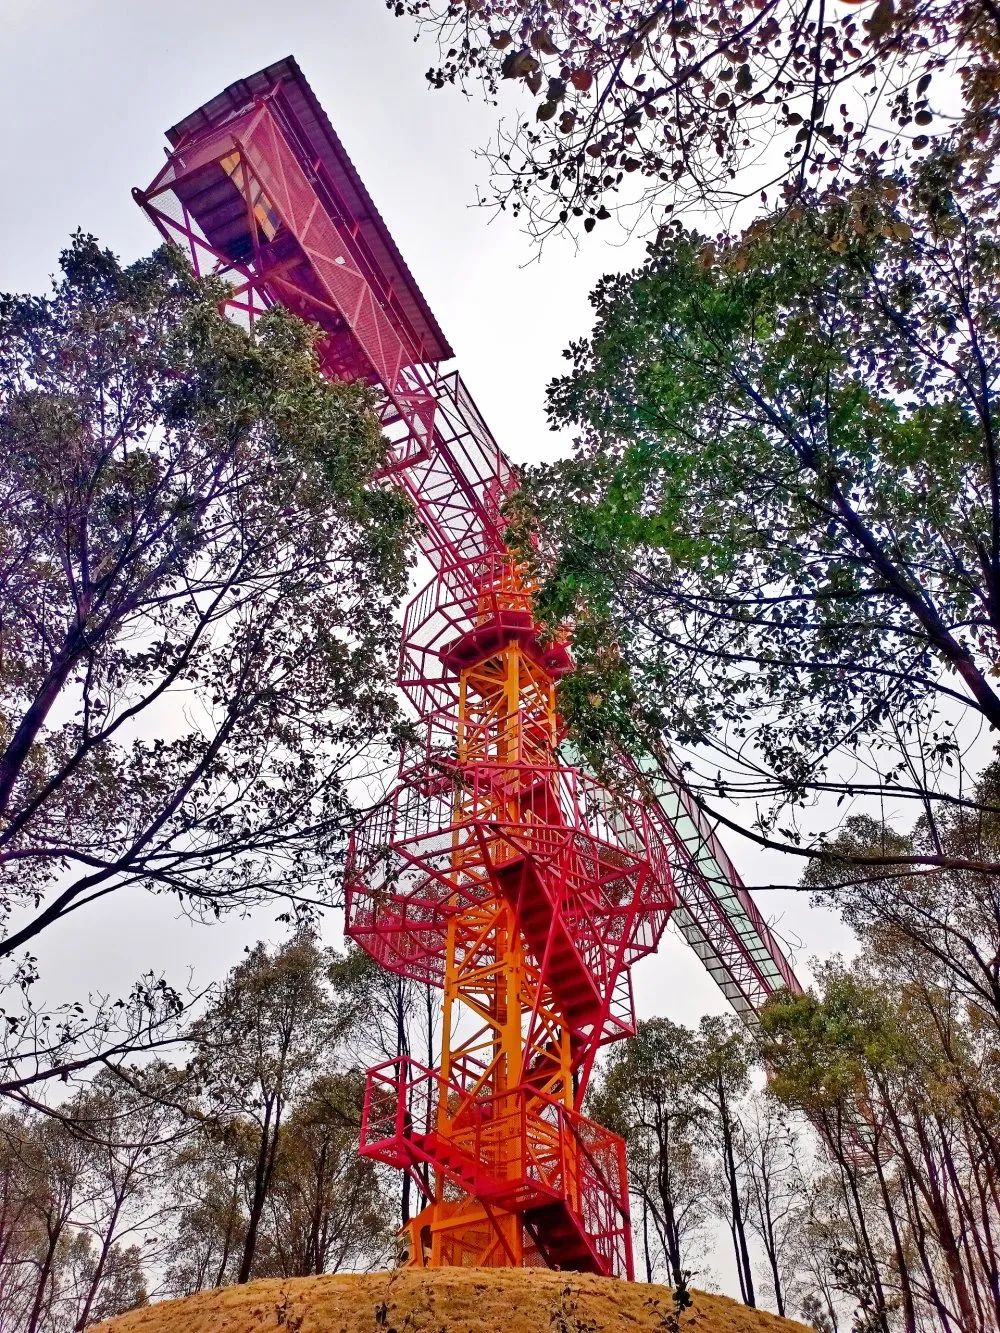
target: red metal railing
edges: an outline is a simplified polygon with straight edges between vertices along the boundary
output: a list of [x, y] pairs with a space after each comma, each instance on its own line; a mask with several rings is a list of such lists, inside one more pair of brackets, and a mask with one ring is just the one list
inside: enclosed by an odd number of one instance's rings
[[[369, 1071], [362, 1118], [361, 1153], [410, 1172], [421, 1188], [426, 1186], [419, 1165], [431, 1165], [475, 1197], [528, 1217], [557, 1205], [567, 1209], [567, 1218], [594, 1251], [599, 1271], [624, 1277], [631, 1269], [631, 1249], [625, 1147], [622, 1138], [556, 1100], [523, 1088], [493, 1096], [487, 1091], [470, 1103], [466, 1089], [445, 1082], [439, 1072], [406, 1057], [389, 1061]], [[449, 1102], [463, 1109], [449, 1122]]]

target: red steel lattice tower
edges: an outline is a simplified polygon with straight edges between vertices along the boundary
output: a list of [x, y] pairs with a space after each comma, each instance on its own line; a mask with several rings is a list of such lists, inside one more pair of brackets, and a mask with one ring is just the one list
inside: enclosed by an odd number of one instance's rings
[[546, 1265], [631, 1277], [632, 1265], [624, 1143], [579, 1110], [598, 1050], [635, 1029], [630, 968], [656, 947], [671, 916], [745, 1018], [778, 986], [797, 988], [794, 975], [683, 785], [669, 774], [646, 800], [610, 793], [569, 761], [555, 701], [555, 682], [570, 666], [564, 645], [546, 641], [533, 614], [533, 587], [505, 548], [501, 505], [514, 487], [512, 472], [456, 372], [441, 370], [450, 348], [352, 164], [294, 61], [286, 60], [225, 90], [168, 132], [168, 162], [138, 200], [165, 237], [187, 247], [197, 272], [224, 274], [233, 287], [228, 309], [247, 323], [278, 302], [322, 327], [321, 366], [330, 377], [364, 380], [382, 389], [382, 424], [392, 445], [386, 479], [404, 487], [419, 509], [432, 579], [406, 609], [398, 682], [418, 716], [420, 742], [405, 749], [394, 790], [352, 835], [345, 875], [348, 934], [388, 969], [443, 991], [442, 1053], [437, 1069], [399, 1057], [368, 1073], [361, 1151], [411, 1173], [427, 1202], [409, 1228], [409, 1262], [420, 1264]]

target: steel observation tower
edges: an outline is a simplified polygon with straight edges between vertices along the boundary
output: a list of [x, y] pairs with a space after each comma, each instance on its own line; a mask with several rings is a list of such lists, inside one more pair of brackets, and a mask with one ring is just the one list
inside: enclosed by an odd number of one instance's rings
[[404, 614], [398, 685], [419, 717], [420, 744], [404, 750], [392, 794], [353, 832], [346, 869], [347, 933], [385, 968], [443, 992], [442, 1051], [437, 1069], [401, 1057], [368, 1071], [360, 1151], [412, 1174], [426, 1202], [407, 1227], [407, 1262], [418, 1265], [544, 1266], [633, 1277], [625, 1143], [580, 1112], [597, 1051], [635, 1030], [630, 967], [656, 947], [671, 917], [746, 1022], [775, 989], [800, 989], [789, 964], [678, 775], [647, 777], [631, 799], [609, 792], [566, 759], [555, 684], [571, 665], [564, 645], [544, 640], [533, 612], [533, 586], [506, 549], [501, 506], [515, 486], [512, 470], [454, 368], [451, 349], [346, 152], [295, 61], [288, 58], [229, 87], [168, 130], [167, 163], [136, 199], [165, 238], [185, 248], [198, 274], [222, 274], [231, 285], [228, 312], [247, 325], [276, 303], [322, 327], [321, 368], [331, 379], [363, 379], [382, 391], [381, 422], [392, 448], [383, 482], [403, 487], [420, 512], [423, 551], [435, 574]]

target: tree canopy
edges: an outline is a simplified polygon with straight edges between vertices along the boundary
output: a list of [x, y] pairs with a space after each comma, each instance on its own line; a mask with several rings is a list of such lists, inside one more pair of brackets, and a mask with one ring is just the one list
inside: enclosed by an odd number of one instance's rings
[[540, 0], [389, 0], [389, 7], [435, 41], [439, 58], [426, 75], [432, 86], [482, 87], [489, 98], [511, 83], [521, 90], [528, 112], [509, 112], [488, 155], [494, 187], [485, 202], [521, 214], [537, 239], [559, 228], [591, 230], [619, 210], [632, 226], [637, 216], [659, 224], [675, 207], [695, 204], [725, 207], [763, 191], [788, 198], [825, 180], [854, 181], [870, 167], [914, 160], [927, 150], [932, 131], [955, 132], [960, 150], [987, 178], [996, 140], [1000, 11], [993, 0], [632, 0], [611, 6], [592, 0], [553, 5]]
[[385, 455], [369, 389], [326, 381], [319, 372], [310, 329], [287, 313], [272, 312], [252, 336], [221, 314], [219, 281], [198, 281], [171, 249], [124, 267], [91, 237], [75, 236], [48, 296], [0, 296], [0, 703], [0, 957], [9, 963], [1, 1086], [6, 1090], [157, 1036], [146, 999], [168, 1012], [172, 1001], [151, 977], [127, 1012], [68, 1010], [40, 1036], [25, 996], [35, 973], [25, 950], [43, 931], [109, 894], [143, 889], [174, 895], [187, 911], [210, 916], [275, 898], [300, 915], [336, 898], [329, 862], [351, 822], [347, 780], [374, 764], [395, 730], [393, 606], [405, 585], [411, 529], [408, 508], [396, 493], [369, 484]]
[[[951, 987], [911, 980], [902, 987], [875, 962], [850, 968], [834, 964], [823, 970], [821, 994], [779, 998], [763, 1010], [764, 1051], [776, 1095], [806, 1113], [821, 1132], [840, 1195], [840, 1253], [834, 1250], [830, 1272], [841, 1289], [858, 1303], [862, 1327], [880, 1330], [957, 1327], [975, 1333], [989, 1333], [1000, 1316], [996, 1277], [996, 1151], [1000, 1123], [994, 1028], [982, 1025]], [[897, 948], [893, 963], [910, 966]]]
[[67, 1333], [151, 1300], [261, 1277], [290, 1277], [383, 1265], [390, 1249], [394, 1203], [387, 1174], [357, 1152], [365, 1076], [350, 1056], [359, 1015], [341, 1002], [330, 976], [338, 958], [303, 931], [273, 948], [258, 944], [232, 969], [191, 1032], [185, 1065], [146, 1060], [105, 1070], [61, 1102], [52, 1097], [44, 1112], [19, 1107], [0, 1117], [0, 1324], [6, 1333]]
[[[1000, 726], [996, 671], [1000, 597], [1000, 471], [997, 464], [998, 250], [989, 212], [981, 212], [962, 163], [942, 148], [908, 178], [875, 174], [849, 191], [836, 188], [754, 222], [744, 234], [713, 240], [677, 225], [641, 271], [605, 278], [594, 293], [595, 329], [569, 349], [570, 371], [550, 387], [550, 420], [579, 434], [575, 457], [530, 472], [520, 517], [540, 535], [548, 615], [574, 618], [579, 669], [561, 695], [579, 737], [597, 755], [621, 742], [655, 751], [662, 735], [681, 751], [690, 783], [713, 813], [771, 845], [813, 854], [825, 828], [810, 828], [798, 816], [824, 795], [908, 801], [917, 813], [973, 799], [962, 755], [980, 730]], [[938, 846], [881, 852], [917, 860], [954, 859]]]

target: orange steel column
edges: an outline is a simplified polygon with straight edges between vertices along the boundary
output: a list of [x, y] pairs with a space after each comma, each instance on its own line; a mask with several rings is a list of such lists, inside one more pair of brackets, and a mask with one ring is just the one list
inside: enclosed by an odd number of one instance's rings
[[463, 584], [440, 577], [410, 605], [400, 682], [415, 693], [427, 728], [425, 748], [401, 761], [399, 785], [354, 833], [346, 874], [349, 932], [387, 966], [443, 989], [442, 1055], [435, 1069], [401, 1055], [369, 1071], [362, 1121], [361, 1152], [409, 1172], [429, 1202], [407, 1227], [406, 1261], [419, 1265], [539, 1266], [632, 1276], [625, 1147], [620, 1138], [582, 1115], [579, 1108], [598, 1048], [634, 1030], [629, 968], [658, 941], [673, 902], [663, 849], [652, 839], [640, 805], [605, 790], [562, 759], [554, 681], [569, 664], [564, 647], [545, 642], [532, 608], [533, 591], [508, 553], [496, 551], [476, 564]]
[[[492, 1161], [496, 1176], [514, 1186], [525, 1174], [529, 1123], [538, 1114], [525, 1085], [572, 1109], [573, 1090], [568, 1031], [541, 990], [538, 969], [526, 955], [514, 911], [497, 884], [497, 870], [519, 858], [516, 848], [495, 845], [485, 857], [481, 839], [467, 837], [473, 822], [501, 827], [524, 823], [526, 795], [536, 795], [539, 782], [551, 781], [558, 731], [553, 677], [515, 640], [460, 670], [456, 769], [477, 775], [470, 786], [458, 788], [452, 860], [457, 874], [488, 875], [495, 891], [480, 904], [461, 906], [449, 920], [445, 963], [441, 1073], [438, 1127], [441, 1138]], [[442, 1171], [435, 1174], [435, 1199], [416, 1221], [418, 1230], [431, 1237], [429, 1265], [521, 1266], [534, 1247], [525, 1234], [522, 1214], [467, 1198], [455, 1198]], [[499, 600], [520, 606], [529, 594], [517, 570], [505, 564]], [[487, 1099], [492, 1109], [489, 1125], [462, 1130], [464, 1118]], [[544, 1033], [544, 1042], [524, 1046], [532, 1031]]]

